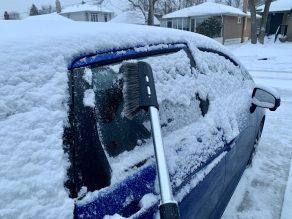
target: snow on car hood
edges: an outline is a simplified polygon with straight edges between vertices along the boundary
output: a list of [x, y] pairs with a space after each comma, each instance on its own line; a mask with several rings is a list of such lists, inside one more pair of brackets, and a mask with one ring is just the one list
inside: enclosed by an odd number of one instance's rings
[[75, 56], [96, 51], [130, 47], [158, 43], [191, 42], [193, 46], [205, 47], [221, 51], [225, 50], [221, 45], [203, 36], [188, 32], [154, 27], [114, 24], [102, 24], [79, 22], [29, 21], [0, 21], [0, 28], [1, 32], [0, 39], [0, 137], [0, 218], [69, 218], [73, 216], [74, 201], [68, 197], [68, 194], [63, 185], [66, 178], [66, 169], [69, 165], [68, 160], [63, 151], [63, 128], [67, 122], [68, 81], [67, 74], [67, 67]]

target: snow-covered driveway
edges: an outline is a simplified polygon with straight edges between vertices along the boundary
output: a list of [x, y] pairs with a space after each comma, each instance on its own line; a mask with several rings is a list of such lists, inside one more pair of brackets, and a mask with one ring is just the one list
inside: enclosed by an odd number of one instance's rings
[[[292, 218], [292, 215], [288, 215], [288, 208], [291, 208], [292, 204], [287, 202], [289, 195], [287, 192], [285, 200], [284, 199], [292, 154], [292, 69], [292, 43], [286, 43], [284, 44], [269, 44], [265, 46], [260, 46], [256, 50], [247, 48], [255, 46], [248, 44], [236, 49], [234, 53], [245, 65], [249, 69], [254, 69], [250, 72], [253, 76], [256, 83], [276, 88], [279, 92], [282, 100], [281, 105], [276, 112], [267, 111], [266, 121], [261, 140], [256, 154], [254, 158], [252, 166], [245, 171], [237, 188], [222, 218], [227, 219], [267, 219]], [[264, 61], [255, 59], [260, 56], [269, 58]], [[253, 56], [254, 61], [250, 63], [250, 56]], [[282, 214], [283, 202], [285, 207]], [[262, 72], [258, 69], [265, 69]], [[292, 195], [290, 193], [290, 201]]]

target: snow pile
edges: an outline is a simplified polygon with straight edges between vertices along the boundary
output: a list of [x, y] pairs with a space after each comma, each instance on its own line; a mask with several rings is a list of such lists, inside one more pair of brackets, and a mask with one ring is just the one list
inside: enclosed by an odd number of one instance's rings
[[[190, 47], [199, 46], [226, 51], [221, 45], [205, 37], [195, 34], [182, 31], [151, 27], [128, 25], [101, 24], [78, 22], [65, 22], [51, 21], [31, 22], [27, 21], [12, 21], [8, 22], [0, 21], [0, 29], [5, 30], [5, 34], [0, 34], [0, 46], [1, 50], [0, 59], [0, 155], [0, 218], [72, 218], [74, 204], [73, 200], [69, 198], [63, 184], [66, 179], [67, 158], [64, 154], [62, 136], [64, 127], [67, 123], [68, 82], [67, 73], [67, 67], [74, 57], [82, 53], [89, 53], [99, 50], [106, 50], [159, 43], [187, 42]], [[178, 137], [170, 150], [174, 150], [180, 145], [188, 146], [188, 139], [183, 144], [179, 143], [182, 139]], [[187, 77], [194, 78], [190, 73], [186, 72]], [[202, 146], [203, 151], [209, 153], [207, 148]], [[186, 127], [186, 131], [193, 130], [192, 127]], [[172, 80], [172, 75], [164, 74]], [[184, 78], [177, 74], [176, 78]], [[193, 141], [199, 142], [195, 139], [189, 138]], [[210, 112], [216, 113], [211, 108]], [[227, 131], [232, 135], [233, 131]]]
[[249, 71], [261, 71], [269, 73], [273, 71], [275, 72], [280, 71], [291, 72], [292, 70], [291, 59], [292, 61], [292, 52], [291, 47], [292, 43], [288, 42], [282, 43], [278, 41], [274, 44], [274, 35], [269, 37], [265, 38], [265, 44], [251, 44], [249, 41], [243, 44], [231, 46], [228, 46], [232, 51], [234, 55], [236, 55], [245, 66], [248, 66]]
[[225, 5], [211, 2], [206, 2], [201, 4], [186, 8], [173, 12], [163, 16], [163, 18], [176, 18], [185, 17], [198, 16], [217, 15], [227, 15], [240, 16], [244, 16], [248, 15], [241, 10], [240, 9]]

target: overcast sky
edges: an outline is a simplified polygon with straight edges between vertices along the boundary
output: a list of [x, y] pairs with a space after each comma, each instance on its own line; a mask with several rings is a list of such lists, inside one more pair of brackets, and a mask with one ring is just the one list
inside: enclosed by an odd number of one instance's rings
[[[29, 15], [27, 14], [32, 4], [34, 4], [39, 8], [43, 5], [47, 5], [52, 4], [50, 5], [55, 6], [55, 0], [0, 0], [0, 19], [4, 19], [2, 18], [3, 16], [5, 11], [15, 11], [19, 12], [22, 17], [25, 17]], [[78, 3], [82, 1], [83, 0], [60, 0], [62, 7], [68, 5]]]

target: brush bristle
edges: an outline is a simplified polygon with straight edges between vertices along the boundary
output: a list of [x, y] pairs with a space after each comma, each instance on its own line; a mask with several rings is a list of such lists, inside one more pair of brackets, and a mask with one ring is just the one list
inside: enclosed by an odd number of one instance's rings
[[129, 119], [133, 119], [134, 117], [140, 109], [140, 104], [139, 77], [138, 73], [139, 75], [138, 63], [127, 63], [122, 66], [123, 78], [123, 91], [124, 103], [124, 107], [123, 111], [125, 116]]

